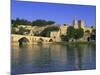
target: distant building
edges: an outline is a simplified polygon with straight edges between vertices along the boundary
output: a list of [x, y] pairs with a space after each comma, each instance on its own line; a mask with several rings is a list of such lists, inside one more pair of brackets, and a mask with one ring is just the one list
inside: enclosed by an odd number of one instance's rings
[[[77, 20], [75, 16], [75, 20], [74, 18], [72, 26], [76, 29], [82, 28], [84, 31], [84, 36], [78, 40], [85, 41], [87, 41], [88, 38], [90, 38], [92, 33], [93, 33], [92, 30], [96, 28], [92, 26], [93, 27], [89, 27], [85, 26], [85, 24], [83, 20]], [[61, 40], [61, 35], [67, 35], [67, 28], [71, 25], [65, 24], [64, 24], [60, 26], [60, 30], [58, 31], [57, 31], [53, 32], [55, 31], [51, 32], [50, 37], [57, 42], [60, 42]]]
[[63, 35], [67, 35], [67, 31], [66, 33], [68, 27], [70, 26], [68, 24], [64, 24], [60, 26], [60, 34]]
[[84, 28], [84, 21], [82, 20], [78, 20], [78, 24], [79, 28], [85, 29]]
[[76, 29], [80, 28], [78, 27], [78, 23], [76, 19], [76, 16], [75, 19], [73, 21], [73, 27]]
[[[73, 28], [78, 29], [78, 28], [82, 28], [84, 31], [84, 35], [81, 39], [80, 37], [80, 40], [87, 40], [87, 38], [89, 38], [91, 33], [93, 33], [93, 29], [96, 29], [94, 26], [90, 27], [85, 26], [85, 22], [82, 20], [78, 20], [77, 21], [76, 16], [73, 21], [72, 25], [66, 24], [60, 25], [59, 28], [60, 28], [59, 31], [52, 31], [51, 30], [50, 35], [49, 39], [50, 37], [53, 41], [57, 42], [61, 42], [62, 40], [61, 39], [61, 35], [67, 35], [67, 30], [69, 26], [73, 26]], [[49, 25], [41, 27], [36, 26], [24, 25], [18, 25], [18, 27], [14, 29], [17, 31], [15, 32], [19, 31], [19, 28], [22, 27], [30, 31], [29, 35], [35, 36], [34, 35], [34, 34], [38, 34], [45, 29], [45, 28], [55, 26], [53, 25]], [[95, 34], [95, 33], [94, 32], [94, 34]]]
[[55, 42], [61, 42], [61, 40], [60, 35], [61, 35], [60, 31], [52, 31], [50, 34], [50, 38]]

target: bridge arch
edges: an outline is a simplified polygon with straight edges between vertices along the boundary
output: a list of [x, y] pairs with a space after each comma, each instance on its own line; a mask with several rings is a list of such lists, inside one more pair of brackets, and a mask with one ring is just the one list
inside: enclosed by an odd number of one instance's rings
[[43, 42], [44, 40], [41, 38], [39, 38], [39, 41]]
[[20, 46], [21, 45], [29, 43], [29, 39], [25, 37], [20, 38], [18, 41]]
[[52, 38], [51, 40], [50, 38], [49, 42], [53, 42]]

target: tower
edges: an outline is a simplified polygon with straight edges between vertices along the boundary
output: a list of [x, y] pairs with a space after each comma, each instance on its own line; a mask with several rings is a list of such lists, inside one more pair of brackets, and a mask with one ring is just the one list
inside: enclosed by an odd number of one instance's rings
[[73, 21], [73, 26], [76, 30], [78, 27], [78, 23], [76, 19], [76, 15]]
[[62, 35], [66, 35], [67, 30], [68, 26], [69, 25], [64, 25], [66, 24], [60, 26], [60, 34]]
[[83, 20], [79, 20], [78, 23], [79, 28], [85, 29], [84, 28], [84, 21]]
[[61, 42], [61, 36], [60, 38], [61, 34], [60, 30], [58, 31], [54, 31], [50, 32], [50, 37], [53, 41], [57, 42]]

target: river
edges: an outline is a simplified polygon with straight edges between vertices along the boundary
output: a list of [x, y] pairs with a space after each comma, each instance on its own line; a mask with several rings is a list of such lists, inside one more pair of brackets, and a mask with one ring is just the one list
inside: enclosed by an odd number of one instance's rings
[[18, 74], [33, 73], [51, 72], [65, 71], [82, 70], [95, 69], [96, 67], [96, 50], [95, 45], [87, 44], [81, 44], [77, 45], [73, 44], [66, 45], [52, 44], [48, 44], [46, 45], [32, 45], [20, 47], [17, 45], [12, 45], [11, 54], [11, 71], [12, 75]]

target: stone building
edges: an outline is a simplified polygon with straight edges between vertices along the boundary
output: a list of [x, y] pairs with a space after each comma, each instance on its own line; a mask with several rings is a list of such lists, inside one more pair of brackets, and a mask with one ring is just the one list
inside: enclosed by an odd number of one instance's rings
[[73, 27], [76, 29], [80, 28], [78, 26], [78, 22], [75, 16], [75, 19], [73, 21]]
[[82, 20], [78, 20], [78, 24], [79, 28], [85, 29], [84, 28], [84, 21]]
[[68, 24], [64, 24], [60, 26], [60, 31], [61, 35], [67, 35], [66, 30], [67, 32], [67, 28], [70, 26]]
[[[85, 26], [85, 24], [83, 20], [78, 20], [77, 21], [76, 16], [73, 21], [72, 25], [64, 24], [59, 26], [59, 31], [51, 31], [50, 33], [50, 37], [49, 38], [53, 40], [55, 42], [61, 42], [62, 40], [61, 39], [61, 35], [67, 35], [67, 30], [69, 26], [73, 26], [75, 29], [82, 28], [84, 31], [84, 35], [81, 39], [81, 40], [85, 40], [86, 41], [89, 36], [90, 38], [90, 34], [91, 34], [93, 29], [97, 29], [94, 27], [89, 27]], [[26, 29], [30, 30], [30, 31], [29, 35], [33, 35], [31, 36], [35, 37], [34, 34], [39, 33], [45, 29], [45, 28], [50, 27], [55, 25], [48, 25], [43, 27], [33, 26], [28, 25], [30, 26], [26, 25], [20, 25], [18, 26], [16, 31], [18, 31], [18, 28], [22, 27]], [[37, 35], [36, 39], [38, 37]]]
[[55, 42], [61, 42], [61, 38], [60, 37], [61, 35], [60, 30], [58, 31], [52, 31], [50, 34], [50, 38]]
[[[77, 20], [75, 16], [75, 20], [74, 18], [72, 26], [76, 29], [81, 28], [84, 30], [84, 36], [78, 40], [83, 41], [87, 41], [88, 37], [89, 39], [91, 35], [93, 29], [95, 29], [95, 27], [89, 27], [85, 26], [85, 24], [83, 20]], [[59, 31], [55, 31], [51, 32], [50, 36], [53, 40], [57, 42], [61, 42], [61, 35], [67, 35], [67, 28], [71, 25], [65, 24], [62, 25], [58, 28], [60, 28]]]

